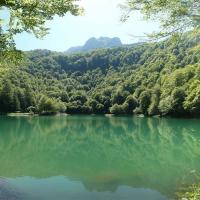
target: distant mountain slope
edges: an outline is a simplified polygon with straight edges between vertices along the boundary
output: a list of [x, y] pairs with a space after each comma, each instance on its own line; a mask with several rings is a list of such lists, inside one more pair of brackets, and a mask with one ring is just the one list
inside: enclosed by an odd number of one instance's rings
[[93, 37], [86, 41], [86, 43], [82, 46], [78, 46], [69, 48], [69, 49], [65, 52], [70, 53], [87, 52], [95, 49], [104, 48], [110, 48], [115, 47], [122, 46], [122, 42], [121, 42], [120, 38], [116, 37], [112, 38], [106, 37], [101, 37], [97, 39]]

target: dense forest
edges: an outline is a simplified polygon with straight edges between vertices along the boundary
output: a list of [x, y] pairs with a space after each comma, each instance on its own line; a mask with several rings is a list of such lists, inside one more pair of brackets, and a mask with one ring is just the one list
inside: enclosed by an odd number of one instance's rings
[[104, 114], [108, 113], [115, 114], [143, 114], [149, 116], [155, 115], [188, 116], [200, 116], [200, 33], [188, 33], [181, 37], [173, 37], [169, 38], [164, 41], [139, 44], [127, 47], [119, 47], [111, 49], [100, 49], [87, 53], [67, 55], [64, 53], [53, 52], [46, 50], [37, 50], [26, 52], [26, 62], [20, 66], [12, 66], [6, 71], [1, 69], [0, 82], [0, 112], [5, 113], [18, 111], [42, 114], [62, 112], [65, 113], [87, 114], [85, 113]]

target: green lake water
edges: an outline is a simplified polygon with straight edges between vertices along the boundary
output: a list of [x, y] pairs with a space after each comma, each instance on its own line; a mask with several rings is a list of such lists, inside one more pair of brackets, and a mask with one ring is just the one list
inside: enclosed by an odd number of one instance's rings
[[197, 181], [200, 176], [200, 119], [188, 119], [121, 117], [87, 116], [21, 117], [10, 117], [0, 116], [0, 200], [167, 200], [171, 199], [179, 188], [189, 185]]

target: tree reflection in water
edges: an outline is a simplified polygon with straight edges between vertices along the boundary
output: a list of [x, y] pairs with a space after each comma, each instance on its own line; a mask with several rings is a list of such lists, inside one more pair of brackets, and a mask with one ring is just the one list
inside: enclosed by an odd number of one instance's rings
[[34, 177], [39, 179], [57, 176], [62, 176], [81, 181], [88, 191], [116, 191], [118, 187], [123, 185], [130, 186], [134, 188], [147, 188], [155, 190], [167, 196], [173, 195], [179, 186], [190, 184], [196, 181], [200, 171], [200, 129], [199, 120], [195, 119], [165, 119], [153, 118], [119, 117], [87, 116], [68, 116], [64, 117], [57, 116], [55, 117], [1, 117], [0, 120], [0, 177], [11, 178], [29, 176]]

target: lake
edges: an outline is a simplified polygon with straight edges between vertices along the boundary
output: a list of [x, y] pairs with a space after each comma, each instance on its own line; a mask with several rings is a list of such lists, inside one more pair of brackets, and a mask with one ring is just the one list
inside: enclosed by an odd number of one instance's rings
[[180, 188], [191, 184], [198, 180], [200, 173], [200, 119], [149, 118], [129, 117], [107, 117], [106, 116], [59, 116], [37, 117], [12, 117], [0, 116], [0, 200], [117, 200], [167, 200], [173, 197], [175, 193]]

